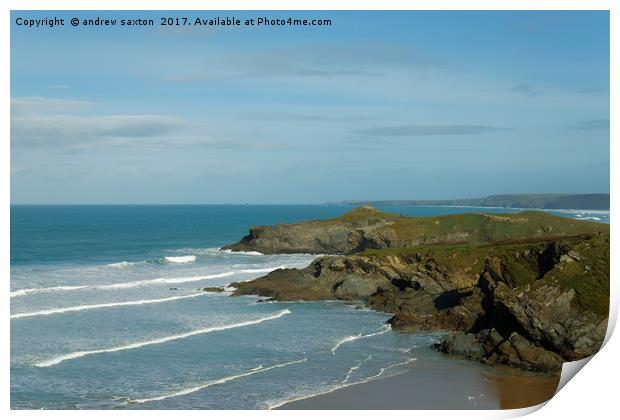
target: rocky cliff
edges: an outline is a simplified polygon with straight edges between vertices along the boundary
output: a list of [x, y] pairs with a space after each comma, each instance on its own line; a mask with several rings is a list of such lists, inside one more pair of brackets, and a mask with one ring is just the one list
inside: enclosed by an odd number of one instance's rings
[[235, 251], [256, 251], [266, 254], [289, 253], [340, 254], [353, 254], [369, 249], [400, 248], [421, 245], [444, 244], [478, 244], [536, 238], [545, 238], [595, 232], [599, 230], [608, 231], [608, 226], [590, 222], [563, 218], [543, 212], [527, 212], [499, 215], [475, 213], [422, 218], [418, 217], [410, 217], [382, 212], [368, 206], [364, 206], [353, 210], [339, 217], [332, 219], [251, 228], [249, 234], [237, 243], [222, 248]]
[[[363, 300], [372, 308], [395, 314], [389, 321], [395, 329], [410, 331], [451, 330], [437, 347], [442, 351], [490, 363], [501, 363], [532, 370], [546, 371], [558, 369], [563, 361], [574, 360], [589, 356], [600, 348], [606, 331], [609, 296], [609, 226], [522, 213], [504, 220], [505, 216], [472, 215], [460, 220], [476, 222], [461, 229], [450, 229], [451, 234], [467, 238], [469, 243], [443, 243], [437, 240], [408, 247], [375, 249], [368, 247], [353, 255], [319, 257], [304, 269], [281, 269], [249, 282], [231, 284], [237, 288], [234, 294], [254, 294], [282, 300], [317, 300], [324, 299]], [[515, 240], [507, 240], [508, 235], [513, 223], [520, 226]], [[421, 219], [417, 226], [433, 226], [437, 218]], [[384, 224], [386, 219], [367, 221], [367, 226]], [[485, 231], [480, 233], [480, 222], [485, 221]], [[484, 238], [502, 239], [494, 242], [484, 241]], [[554, 238], [544, 233], [562, 233]], [[439, 218], [441, 223], [448, 224], [445, 219]], [[533, 237], [523, 238], [529, 232]]]

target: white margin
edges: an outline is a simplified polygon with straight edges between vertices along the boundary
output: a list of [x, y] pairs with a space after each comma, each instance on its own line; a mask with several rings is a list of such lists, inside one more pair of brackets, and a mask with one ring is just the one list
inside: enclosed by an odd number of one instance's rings
[[[1, 244], [3, 256], [0, 260], [0, 272], [5, 283], [4, 289], [2, 333], [3, 337], [2, 356], [2, 410], [15, 418], [47, 417], [53, 419], [83, 418], [84, 413], [77, 411], [10, 411], [10, 377], [9, 370], [10, 348], [9, 292], [10, 264], [10, 157], [10, 10], [247, 10], [460, 10], [611, 10], [610, 92], [617, 94], [620, 69], [618, 59], [620, 34], [619, 3], [611, 0], [421, 0], [414, 1], [392, 0], [373, 1], [363, 0], [299, 0], [294, 2], [279, 0], [231, 0], [227, 1], [165, 0], [140, 1], [136, 0], [21, 0], [4, 0], [3, 4], [2, 49], [2, 66], [3, 82], [1, 86], [3, 119], [3, 149], [0, 155], [3, 181], [0, 185], [5, 203], [2, 207]], [[579, 418], [606, 418], [617, 411], [617, 380], [619, 361], [615, 355], [620, 355], [618, 340], [612, 336], [618, 314], [618, 292], [615, 260], [619, 255], [615, 241], [617, 229], [612, 223], [611, 307], [606, 345], [593, 357], [577, 380], [571, 381], [546, 404], [519, 410], [495, 411], [395, 411], [383, 412], [369, 411], [331, 412], [297, 411], [293, 413], [285, 411], [221, 411], [204, 413], [200, 411], [114, 411], [114, 417], [160, 419], [182, 414], [186, 419], [211, 418], [238, 418], [257, 417], [283, 418], [294, 414], [295, 418], [310, 419], [317, 414], [328, 417], [366, 419], [384, 413], [392, 419], [401, 418], [457, 418], [474, 419], [515, 417], [530, 414], [536, 419]], [[611, 214], [618, 208], [618, 199], [614, 190], [618, 173], [614, 166], [619, 148], [612, 140], [610, 144], [611, 192]], [[611, 127], [610, 138], [618, 140], [617, 96], [612, 95], [610, 102]], [[113, 412], [91, 411], [87, 415], [95, 420], [107, 418]], [[575, 364], [568, 368], [574, 372]]]

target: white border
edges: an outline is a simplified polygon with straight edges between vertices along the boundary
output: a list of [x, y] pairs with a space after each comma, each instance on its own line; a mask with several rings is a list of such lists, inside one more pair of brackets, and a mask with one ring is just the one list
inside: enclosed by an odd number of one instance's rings
[[[10, 129], [10, 51], [9, 32], [10, 10], [179, 10], [347, 10], [351, 9], [374, 10], [611, 10], [611, 92], [618, 92], [618, 58], [620, 34], [617, 2], [609, 0], [437, 0], [433, 1], [299, 0], [294, 2], [279, 0], [237, 0], [213, 2], [190, 0], [152, 0], [148, 1], [130, 0], [92, 0], [87, 2], [74, 0], [6, 0], [1, 3], [4, 10], [1, 28], [3, 45], [2, 64], [3, 82], [1, 86], [3, 119], [3, 147], [0, 167], [4, 175], [1, 187], [4, 203], [0, 227], [2, 255], [0, 265], [5, 293], [3, 301], [4, 315], [2, 325], [3, 340], [2, 353], [2, 410], [16, 418], [46, 417], [54, 419], [81, 418], [84, 413], [75, 411], [63, 412], [9, 411], [10, 394], [9, 353], [9, 290], [10, 214], [10, 151], [9, 147]], [[617, 356], [620, 352], [617, 336], [612, 338], [579, 375], [577, 379], [569, 382], [542, 410], [535, 412], [532, 418], [606, 418], [616, 411], [616, 378], [619, 372]], [[197, 419], [205, 416], [221, 418], [240, 418], [245, 416], [279, 418], [293, 415], [297, 418], [310, 419], [316, 415], [343, 418], [373, 418], [381, 413], [373, 411], [360, 412], [268, 411], [222, 411], [216, 412], [184, 411], [178, 413], [186, 418]], [[473, 419], [511, 417], [534, 411], [526, 409], [500, 412], [426, 411], [386, 411], [390, 418], [468, 418]], [[108, 412], [92, 411], [86, 414], [94, 419], [103, 419], [108, 417], [162, 419], [177, 414], [173, 411]], [[618, 309], [618, 289], [615, 281], [617, 264], [612, 263], [611, 271], [612, 287], [612, 301], [610, 331], [616, 320]], [[611, 139], [618, 139], [617, 97], [611, 96]], [[617, 161], [618, 146], [611, 141], [611, 190], [617, 185], [618, 172], [612, 163]], [[618, 207], [618, 197], [614, 191], [611, 196], [612, 215]], [[612, 262], [618, 258], [616, 242], [612, 239]], [[617, 238], [615, 225], [611, 224], [612, 237]]]

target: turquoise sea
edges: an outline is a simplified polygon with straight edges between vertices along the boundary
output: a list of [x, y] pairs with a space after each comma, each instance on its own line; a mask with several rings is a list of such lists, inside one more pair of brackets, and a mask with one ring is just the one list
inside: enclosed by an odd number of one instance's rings
[[[260, 302], [256, 296], [230, 297], [228, 293], [204, 293], [205, 286], [225, 286], [234, 281], [250, 280], [279, 267], [305, 267], [314, 257], [310, 255], [267, 255], [219, 251], [220, 246], [238, 241], [251, 226], [335, 217], [353, 208], [341, 205], [69, 206], [17, 206], [11, 206], [11, 408], [20, 409], [236, 409], [270, 408], [294, 399], [402, 372], [406, 369], [414, 370], [417, 360], [444, 358], [429, 347], [441, 334], [410, 334], [391, 331], [385, 322], [391, 315], [359, 308], [358, 303], [328, 302]], [[503, 213], [517, 210], [446, 207], [388, 207], [382, 210], [418, 216], [482, 211]], [[609, 212], [566, 211], [553, 212], [565, 216], [609, 222]]]

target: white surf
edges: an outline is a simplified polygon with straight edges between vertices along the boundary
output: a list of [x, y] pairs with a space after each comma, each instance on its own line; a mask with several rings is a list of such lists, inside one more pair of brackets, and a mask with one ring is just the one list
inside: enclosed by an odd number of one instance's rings
[[33, 366], [40, 367], [48, 367], [56, 365], [65, 361], [79, 358], [91, 355], [109, 353], [135, 349], [151, 345], [155, 345], [186, 338], [197, 335], [237, 328], [253, 325], [276, 319], [291, 313], [287, 308], [279, 312], [267, 316], [252, 320], [244, 321], [232, 324], [208, 327], [187, 332], [163, 337], [155, 339], [137, 342], [119, 346], [101, 349], [74, 352], [58, 356], [37, 363]]

